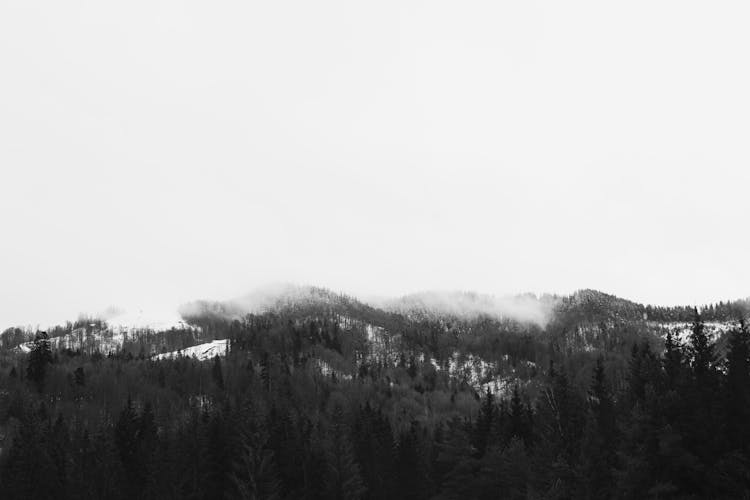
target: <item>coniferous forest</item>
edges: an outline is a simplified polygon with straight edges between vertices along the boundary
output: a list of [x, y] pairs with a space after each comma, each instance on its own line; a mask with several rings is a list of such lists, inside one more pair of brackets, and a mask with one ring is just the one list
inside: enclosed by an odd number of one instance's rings
[[[36, 333], [27, 354], [5, 349], [0, 358], [0, 495], [4, 499], [602, 499], [750, 498], [750, 334], [740, 315], [721, 339], [708, 334], [703, 317], [693, 309], [687, 336], [655, 335], [619, 312], [615, 321], [598, 320], [589, 308], [570, 308], [544, 327], [489, 319], [443, 321], [407, 318], [362, 308], [359, 322], [338, 312], [319, 310], [261, 314], [230, 320], [217, 315], [192, 319], [202, 336], [227, 340], [226, 351], [204, 360], [181, 355], [158, 360], [144, 343], [133, 341], [117, 351], [53, 348], [48, 333]], [[472, 383], [469, 360], [479, 355], [493, 364], [502, 384]], [[380, 323], [376, 338], [368, 324]], [[585, 332], [583, 320], [596, 327]]]
[[230, 0], [0, 0], [0, 500], [750, 500], [750, 0], [710, 1], [482, 0]]

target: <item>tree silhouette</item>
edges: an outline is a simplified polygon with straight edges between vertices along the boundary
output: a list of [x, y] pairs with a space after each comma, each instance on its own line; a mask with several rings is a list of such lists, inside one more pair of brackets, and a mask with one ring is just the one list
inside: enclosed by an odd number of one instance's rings
[[34, 339], [28, 359], [27, 370], [27, 378], [34, 383], [38, 391], [42, 392], [44, 387], [47, 370], [48, 365], [52, 363], [53, 359], [48, 336], [46, 332], [39, 332]]

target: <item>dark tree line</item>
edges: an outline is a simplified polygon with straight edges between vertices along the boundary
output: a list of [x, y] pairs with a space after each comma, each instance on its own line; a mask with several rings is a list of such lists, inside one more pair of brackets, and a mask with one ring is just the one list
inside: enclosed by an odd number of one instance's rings
[[[403, 331], [402, 355], [395, 362], [367, 356], [366, 332], [342, 326], [333, 315], [303, 320], [266, 314], [212, 326], [231, 340], [228, 356], [204, 361], [186, 358], [156, 361], [129, 355], [108, 356], [71, 352], [52, 353], [45, 335], [38, 336], [29, 355], [0, 358], [0, 428], [5, 436], [0, 454], [0, 489], [3, 498], [221, 499], [454, 499], [749, 498], [750, 489], [750, 334], [743, 322], [730, 334], [726, 358], [720, 359], [695, 310], [691, 336], [684, 346], [668, 335], [662, 349], [633, 337], [623, 358], [616, 350], [597, 349], [575, 357], [539, 344], [549, 364], [532, 377], [512, 379], [500, 395], [455, 382], [417, 354], [433, 354], [435, 325]], [[491, 327], [478, 325], [467, 330], [473, 343], [492, 336]], [[519, 353], [538, 342], [519, 335]]]

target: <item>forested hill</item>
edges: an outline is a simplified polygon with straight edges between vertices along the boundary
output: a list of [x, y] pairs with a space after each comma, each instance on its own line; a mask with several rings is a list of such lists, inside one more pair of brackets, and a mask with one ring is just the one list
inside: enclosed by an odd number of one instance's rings
[[4, 498], [207, 498], [345, 499], [570, 498], [746, 498], [750, 489], [750, 335], [741, 321], [747, 301], [696, 308], [653, 308], [587, 289], [566, 297], [520, 297], [502, 300], [476, 294], [421, 293], [395, 300], [365, 302], [318, 288], [293, 288], [276, 295], [252, 294], [230, 302], [195, 302], [182, 307], [183, 320], [166, 330], [110, 324], [90, 317], [43, 332], [9, 328], [0, 337], [0, 488]]
[[569, 296], [561, 298], [557, 310], [557, 314], [574, 314], [591, 321], [603, 320], [624, 321], [634, 321], [646, 320], [656, 322], [693, 322], [695, 309], [699, 310], [704, 321], [717, 322], [735, 322], [750, 309], [750, 299], [744, 299], [701, 305], [693, 305], [665, 307], [649, 305], [645, 305], [598, 291], [585, 288]]
[[[153, 345], [149, 346], [140, 340], [137, 345], [148, 353], [157, 353], [173, 346], [174, 342], [165, 342], [158, 338], [163, 331], [191, 331], [195, 341], [211, 337], [212, 333], [196, 334], [197, 330], [210, 330], [232, 320], [241, 320], [249, 314], [270, 313], [294, 319], [310, 317], [338, 316], [381, 327], [395, 333], [407, 328], [410, 323], [439, 322], [456, 325], [486, 320], [537, 326], [536, 331], [546, 331], [583, 325], [629, 325], [637, 327], [648, 324], [656, 335], [660, 334], [658, 327], [673, 324], [689, 325], [693, 318], [695, 306], [661, 307], [641, 304], [594, 290], [581, 290], [569, 296], [536, 296], [529, 294], [499, 299], [486, 295], [464, 292], [443, 293], [427, 292], [386, 300], [366, 301], [318, 287], [298, 287], [289, 285], [254, 292], [234, 300], [221, 302], [201, 300], [185, 304], [178, 311], [184, 322], [142, 322], [136, 325], [122, 325], [100, 317], [82, 317], [72, 322], [46, 329], [48, 336], [53, 339], [75, 336], [89, 338], [89, 351], [98, 339], [108, 339], [98, 349], [105, 354], [145, 335]], [[709, 323], [734, 324], [745, 311], [750, 310], [750, 300], [742, 299], [698, 306], [703, 320]], [[27, 327], [9, 327], [0, 333], [0, 348], [11, 349], [32, 341], [37, 330]], [[69, 338], [60, 343], [60, 347], [75, 347]]]

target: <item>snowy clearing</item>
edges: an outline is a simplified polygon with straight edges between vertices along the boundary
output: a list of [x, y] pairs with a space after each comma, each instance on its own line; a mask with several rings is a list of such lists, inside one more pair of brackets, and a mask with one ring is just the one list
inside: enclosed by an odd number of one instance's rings
[[210, 359], [217, 355], [220, 356], [224, 356], [228, 348], [229, 339], [220, 339], [211, 342], [200, 344], [180, 350], [156, 355], [153, 358], [154, 360], [169, 359], [181, 356], [190, 357], [194, 357], [201, 361]]

